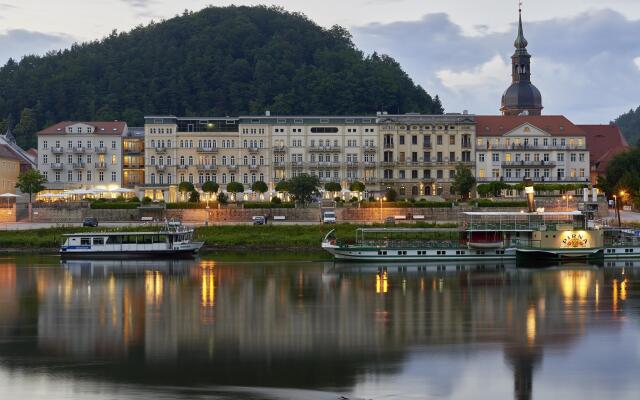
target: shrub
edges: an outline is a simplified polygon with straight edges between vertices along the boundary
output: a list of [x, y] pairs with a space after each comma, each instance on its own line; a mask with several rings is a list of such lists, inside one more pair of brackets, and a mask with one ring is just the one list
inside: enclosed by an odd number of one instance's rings
[[217, 200], [220, 204], [224, 205], [228, 203], [228, 198], [226, 194], [224, 193], [219, 193], [217, 196]]
[[198, 191], [194, 190], [190, 192], [189, 201], [191, 203], [198, 203], [200, 199], [200, 195]]
[[274, 204], [281, 204], [282, 202], [282, 200], [281, 199], [277, 197], [273, 197], [271, 200], [271, 203]]
[[[388, 201], [383, 203], [382, 207], [389, 208], [409, 208], [413, 207], [418, 208], [452, 208], [452, 202], [447, 201], [439, 202], [435, 202], [421, 201], [414, 204], [404, 201], [394, 202], [390, 202]], [[380, 204], [377, 200], [372, 202], [362, 202], [361, 205], [362, 208], [373, 208], [380, 207]]]
[[90, 208], [93, 209], [137, 209], [139, 204], [135, 203], [122, 201], [105, 201], [99, 200], [90, 203]]
[[128, 202], [133, 203], [140, 203], [140, 199], [136, 196], [133, 197], [129, 199], [128, 198]]
[[476, 202], [477, 207], [491, 208], [504, 207], [527, 207], [527, 201], [494, 201], [487, 199], [478, 199]]
[[[180, 202], [176, 203], [168, 203], [166, 206], [167, 209], [202, 209], [206, 208], [206, 203]], [[215, 207], [215, 203], [210, 202], [210, 207]]]
[[148, 204], [152, 202], [152, 199], [150, 197], [146, 196], [145, 196], [142, 201], [143, 204]]
[[392, 188], [388, 188], [385, 193], [386, 200], [390, 202], [394, 202], [396, 201], [398, 196], [396, 190]]
[[263, 209], [289, 208], [293, 208], [296, 206], [292, 203], [284, 203], [262, 202], [244, 202], [242, 206], [246, 209], [260, 209], [265, 208]]

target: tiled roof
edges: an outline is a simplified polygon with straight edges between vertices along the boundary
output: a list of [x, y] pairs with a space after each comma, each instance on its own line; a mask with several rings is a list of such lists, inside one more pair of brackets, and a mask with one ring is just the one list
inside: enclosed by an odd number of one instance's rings
[[18, 161], [22, 161], [22, 158], [17, 155], [9, 146], [4, 144], [0, 144], [0, 158], [4, 158], [11, 159]]
[[94, 134], [115, 135], [122, 135], [127, 126], [126, 122], [120, 121], [64, 121], [45, 128], [37, 133], [39, 135], [58, 135], [65, 134], [67, 126], [78, 124], [85, 124], [94, 127]]
[[629, 149], [629, 146], [618, 126], [614, 125], [578, 125], [587, 135], [586, 141], [587, 147], [590, 153], [591, 164], [595, 166], [599, 174], [603, 174], [606, 170], [607, 163], [616, 155]]
[[476, 116], [476, 135], [480, 137], [483, 136], [501, 136], [522, 125], [529, 124], [548, 133], [553, 136], [582, 136], [586, 134], [581, 128], [573, 123], [563, 116], [548, 116]]

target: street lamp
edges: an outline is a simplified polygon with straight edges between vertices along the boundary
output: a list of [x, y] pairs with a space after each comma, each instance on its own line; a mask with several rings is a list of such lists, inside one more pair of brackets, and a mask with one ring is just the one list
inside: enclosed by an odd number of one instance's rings
[[382, 207], [383, 201], [386, 201], [386, 197], [379, 197], [378, 199], [380, 202], [380, 219], [383, 223], [383, 216]]
[[566, 211], [570, 211], [569, 210], [568, 204], [569, 200], [573, 198], [571, 195], [563, 195], [562, 197], [565, 201], [566, 199]]

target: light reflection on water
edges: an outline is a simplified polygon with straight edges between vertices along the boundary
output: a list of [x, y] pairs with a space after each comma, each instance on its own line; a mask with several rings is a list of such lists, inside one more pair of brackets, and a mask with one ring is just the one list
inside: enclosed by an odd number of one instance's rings
[[603, 268], [585, 265], [525, 271], [510, 265], [370, 265], [323, 262], [253, 263], [205, 261], [71, 261], [61, 266], [56, 258], [26, 259], [5, 258], [0, 261], [0, 391], [2, 398], [41, 399], [178, 398], [212, 398], [335, 399], [339, 397], [380, 399], [467, 398], [592, 398], [636, 398], [640, 386], [636, 377], [640, 369], [639, 293], [640, 269], [627, 262]]

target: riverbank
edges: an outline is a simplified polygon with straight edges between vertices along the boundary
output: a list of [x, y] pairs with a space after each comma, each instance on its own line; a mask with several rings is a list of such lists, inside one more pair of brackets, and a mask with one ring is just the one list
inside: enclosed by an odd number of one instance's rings
[[[249, 225], [233, 226], [212, 226], [195, 228], [195, 240], [206, 242], [202, 250], [206, 252], [225, 251], [263, 251], [278, 252], [282, 251], [315, 252], [319, 251], [321, 239], [332, 229], [336, 229], [337, 237], [348, 239], [354, 239], [356, 229], [361, 225], [351, 224], [339, 224], [335, 225], [275, 225], [253, 226]], [[71, 227], [38, 229], [15, 231], [0, 231], [0, 252], [5, 253], [20, 253], [29, 252], [45, 254], [57, 252], [65, 234], [83, 232], [152, 231], [160, 228], [147, 226], [143, 227], [137, 226], [100, 229]], [[398, 227], [432, 227], [448, 228], [455, 227], [455, 223], [438, 225], [420, 223], [408, 225], [394, 225]]]

